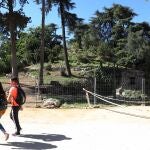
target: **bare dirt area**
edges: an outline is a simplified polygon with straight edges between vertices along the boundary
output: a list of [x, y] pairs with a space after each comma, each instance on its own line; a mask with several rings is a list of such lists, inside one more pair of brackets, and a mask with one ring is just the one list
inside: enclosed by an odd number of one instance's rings
[[3, 135], [4, 134], [0, 133], [0, 149], [4, 150], [15, 149], [23, 149], [42, 150], [46, 149], [67, 150], [131, 150], [150, 150], [150, 144], [149, 140], [150, 134], [150, 110], [149, 106], [141, 106], [135, 107], [136, 106], [122, 108], [114, 107], [110, 107], [106, 109], [98, 108], [100, 109], [53, 109], [31, 108], [27, 108], [25, 107], [23, 111], [20, 111], [20, 120], [22, 128], [23, 128], [21, 136], [15, 137], [10, 135], [15, 131], [14, 126], [9, 117], [10, 107], [5, 114], [1, 119], [2, 123], [10, 134], [9, 140], [6, 143], [3, 139]]

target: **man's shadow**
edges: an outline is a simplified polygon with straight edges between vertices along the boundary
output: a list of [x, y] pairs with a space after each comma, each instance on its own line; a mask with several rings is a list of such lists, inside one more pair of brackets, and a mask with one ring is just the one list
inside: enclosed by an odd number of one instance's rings
[[37, 150], [50, 149], [57, 148], [57, 146], [55, 145], [45, 143], [32, 141], [26, 141], [22, 142], [9, 142], [6, 144], [0, 144], [1, 146], [5, 146], [6, 149], [6, 146], [9, 150], [11, 146], [11, 149], [24, 149], [24, 150], [28, 149], [33, 150]]
[[[58, 146], [47, 143], [43, 143], [46, 142], [58, 141], [67, 140], [71, 140], [71, 138], [69, 138], [63, 135], [55, 134], [49, 134], [44, 133], [40, 134], [32, 134], [22, 135], [19, 137], [29, 138], [30, 140], [31, 141], [17, 142], [9, 142], [6, 144], [0, 144], [1, 145], [7, 147], [5, 146], [11, 147], [9, 146], [14, 147], [11, 149], [30, 149], [34, 150], [49, 149], [58, 148], [56, 147]], [[30, 139], [41, 140], [45, 142], [39, 142], [33, 141]]]
[[58, 141], [67, 140], [71, 140], [71, 138], [69, 138], [63, 135], [55, 134], [49, 134], [43, 133], [41, 134], [29, 134], [19, 136], [22, 137], [33, 139], [42, 140], [47, 142], [50, 141]]

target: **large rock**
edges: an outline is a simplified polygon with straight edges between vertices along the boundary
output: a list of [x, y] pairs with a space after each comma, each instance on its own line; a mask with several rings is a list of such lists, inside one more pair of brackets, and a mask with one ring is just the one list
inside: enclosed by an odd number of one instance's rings
[[51, 98], [47, 99], [45, 99], [43, 103], [43, 107], [48, 108], [59, 108], [61, 105], [62, 104], [60, 100]]

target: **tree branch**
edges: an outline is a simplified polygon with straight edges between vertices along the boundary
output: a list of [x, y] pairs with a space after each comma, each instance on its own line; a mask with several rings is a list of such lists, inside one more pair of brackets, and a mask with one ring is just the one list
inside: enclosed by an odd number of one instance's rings
[[3, 4], [5, 1], [6, 0], [2, 0], [2, 2], [0, 2], [0, 8], [3, 8], [8, 10], [8, 8]]

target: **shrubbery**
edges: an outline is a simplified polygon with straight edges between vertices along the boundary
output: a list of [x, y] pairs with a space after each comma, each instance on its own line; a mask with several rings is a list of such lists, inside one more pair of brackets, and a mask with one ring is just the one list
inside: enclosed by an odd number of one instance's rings
[[130, 99], [135, 99], [138, 100], [145, 99], [148, 97], [146, 95], [141, 92], [143, 91], [137, 90], [124, 90], [123, 95], [123, 97]]

